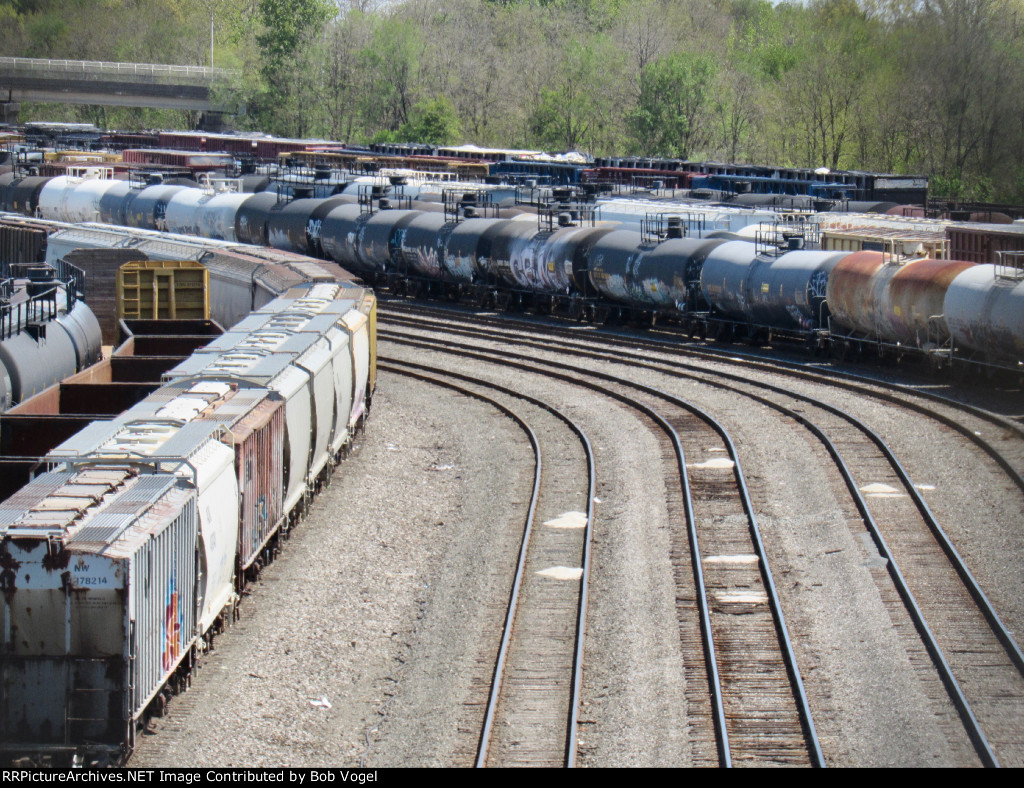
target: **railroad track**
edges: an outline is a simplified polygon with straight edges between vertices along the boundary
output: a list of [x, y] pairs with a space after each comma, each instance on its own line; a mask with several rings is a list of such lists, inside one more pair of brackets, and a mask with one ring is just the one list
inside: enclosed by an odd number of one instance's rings
[[[558, 347], [585, 353], [595, 349], [600, 357], [608, 357], [608, 348], [617, 348], [624, 357], [645, 360], [654, 357], [671, 361], [681, 369], [696, 371], [707, 369], [708, 362], [749, 373], [766, 373], [776, 380], [782, 377], [810, 383], [824, 384], [834, 389], [903, 407], [926, 416], [961, 434], [991, 457], [1020, 489], [1024, 489], [1024, 407], [1013, 396], [1002, 397], [999, 405], [1011, 410], [1005, 415], [932, 391], [925, 385], [915, 386], [823, 366], [818, 362], [794, 362], [773, 358], [767, 360], [757, 354], [734, 347], [720, 348], [682, 344], [679, 338], [655, 339], [648, 333], [627, 334], [585, 326], [568, 327], [562, 321], [556, 322], [425, 305], [399, 300], [381, 300], [380, 312], [394, 319], [409, 316], [422, 320], [441, 320], [447, 325], [446, 330], [458, 332], [460, 323], [470, 327], [477, 336], [488, 326], [505, 339], [516, 334], [531, 344], [539, 338], [552, 347], [558, 339]], [[1012, 451], [1008, 453], [994, 443], [1004, 435], [1014, 438]], [[695, 364], [684, 363], [688, 358], [701, 363]]]
[[[559, 379], [603, 393], [645, 414], [661, 428], [663, 444], [669, 446], [662, 459], [674, 459], [681, 506], [674, 524], [673, 557], [680, 639], [694, 687], [708, 687], [707, 694], [687, 691], [692, 718], [704, 722], [703, 742], [712, 741], [711, 751], [696, 749], [709, 762], [728, 766], [734, 763], [824, 765], [803, 687], [735, 448], [727, 433], [710, 416], [667, 394], [608, 377], [599, 385], [529, 363], [509, 362], [518, 369]], [[478, 355], [463, 349], [452, 351], [464, 359]], [[703, 460], [689, 463], [687, 450]]]
[[[852, 499], [883, 556], [887, 559], [890, 573], [974, 743], [980, 762], [992, 765], [998, 762], [994, 750], [1003, 754], [1007, 763], [1020, 763], [1015, 726], [999, 724], [1020, 714], [1021, 653], [917, 492], [884, 443], [853, 418], [824, 403], [774, 387], [740, 385], [741, 377], [719, 373], [717, 385], [741, 392], [809, 426], [831, 449], [839, 466], [844, 466], [843, 454], [851, 455], [850, 468], [843, 469]], [[627, 362], [669, 375], [694, 377], [663, 363]], [[824, 431], [795, 409], [798, 404], [826, 426]], [[716, 489], [707, 493], [713, 517], [715, 504], [728, 508], [724, 501], [716, 501]], [[923, 591], [924, 612], [918, 606], [910, 587]], [[611, 354], [588, 353], [589, 357], [624, 362]], [[905, 580], [896, 561], [912, 567]], [[939, 636], [934, 638], [925, 618], [933, 621]], [[994, 740], [991, 748], [982, 729], [983, 723]], [[963, 692], [955, 676], [962, 676], [965, 686]], [[825, 432], [837, 436], [831, 443]], [[876, 492], [862, 493], [861, 486]], [[891, 551], [886, 536], [893, 540]]]
[[[461, 373], [440, 373], [418, 364], [381, 356], [379, 368], [482, 399], [515, 420], [526, 432], [536, 455], [534, 481], [506, 611], [500, 622], [500, 639], [489, 676], [480, 676], [475, 686], [486, 696], [477, 698], [483, 714], [471, 762], [478, 766], [573, 766], [576, 758], [577, 727], [595, 478], [594, 455], [585, 434], [570, 418], [538, 399]], [[529, 421], [495, 397], [517, 400], [520, 408], [529, 407]], [[541, 456], [549, 456], [547, 470]]]
[[[643, 392], [636, 400], [662, 417], [671, 429], [665, 437], [678, 444], [681, 488], [696, 590], [696, 605], [704, 630], [721, 765], [824, 765], [790, 640], [742, 470], [731, 437], [708, 414], [686, 408], [682, 402], [666, 395]], [[689, 605], [679, 604], [680, 624], [689, 618]]]

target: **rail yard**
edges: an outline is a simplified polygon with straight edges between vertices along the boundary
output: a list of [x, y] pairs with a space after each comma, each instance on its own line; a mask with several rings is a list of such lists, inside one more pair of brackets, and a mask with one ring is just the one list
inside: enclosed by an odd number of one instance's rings
[[[801, 764], [1009, 765], [1019, 762], [1020, 693], [1018, 660], [971, 591], [961, 561], [1009, 630], [1020, 626], [1018, 532], [997, 524], [1019, 522], [1021, 487], [997, 457], [1019, 472], [1023, 445], [1011, 398], [981, 402], [994, 418], [883, 381], [832, 379], [825, 369], [779, 369], [729, 351], [659, 348], [636, 336], [608, 343], [579, 328], [556, 340], [534, 327], [385, 304], [381, 324], [381, 392], [374, 418], [357, 453], [360, 462], [381, 462], [388, 473], [344, 480], [327, 494], [352, 503], [351, 514], [318, 509], [290, 546], [313, 560], [336, 523], [357, 546], [341, 568], [293, 555], [268, 570], [266, 587], [256, 590], [253, 618], [228, 631], [183, 702], [189, 715], [158, 720], [136, 756], [142, 764], [208, 763], [389, 765], [512, 764], [644, 765]], [[536, 462], [529, 431], [501, 409], [509, 408], [534, 431], [541, 457], [539, 498], [525, 549]], [[576, 575], [549, 571], [558, 566], [583, 570], [587, 590], [583, 644], [575, 625], [581, 602]], [[275, 596], [283, 592], [303, 610], [280, 634]], [[507, 645], [501, 635], [520, 558], [525, 568]], [[331, 644], [312, 635], [319, 625], [309, 615], [332, 599]], [[864, 432], [866, 427], [898, 456], [910, 486]], [[845, 463], [850, 482], [811, 425], [820, 428]], [[753, 518], [741, 506], [738, 468], [746, 481]], [[588, 498], [587, 443], [594, 453], [594, 494]], [[486, 752], [481, 743], [492, 695], [496, 701]], [[700, 549], [703, 591], [695, 581], [694, 538]], [[587, 442], [537, 400], [579, 426]], [[573, 714], [573, 679], [578, 666], [580, 689]], [[688, 506], [699, 531], [689, 533]], [[323, 695], [333, 708], [310, 705]], [[712, 431], [710, 414], [728, 437]]]
[[[21, 435], [18, 453], [0, 445], [5, 466], [35, 478], [0, 506], [5, 632], [2, 687], [4, 756], [13, 763], [128, 763], [133, 766], [1024, 766], [1024, 572], [1024, 435], [1019, 228], [1008, 213], [930, 217], [808, 193], [726, 205], [695, 177], [758, 181], [759, 173], [687, 172], [688, 194], [645, 181], [637, 194], [600, 195], [582, 185], [537, 184], [538, 170], [516, 160], [511, 182], [439, 182], [431, 175], [330, 172], [318, 157], [350, 155], [281, 141], [311, 160], [267, 176], [254, 193], [221, 174], [195, 184], [90, 173], [0, 176], [0, 206], [26, 215], [0, 217], [5, 263], [4, 436]], [[94, 366], [113, 324], [102, 296], [88, 286], [144, 259], [153, 272], [208, 270], [209, 315], [224, 327], [204, 336], [135, 336]], [[124, 561], [124, 605], [103, 598], [79, 568], [53, 573], [71, 555]], [[46, 448], [28, 441], [29, 420], [52, 412], [66, 434]], [[375, 152], [467, 170], [458, 149]], [[72, 408], [75, 393], [104, 380], [113, 402]], [[57, 688], [35, 709], [25, 699], [49, 683]], [[823, 188], [866, 188], [835, 173]], [[89, 620], [110, 637], [87, 638], [77, 622]], [[643, 178], [680, 170], [646, 161]], [[950, 254], [953, 243], [979, 255], [967, 261]], [[113, 395], [137, 398], [122, 415]], [[533, 163], [563, 173], [566, 162]]]

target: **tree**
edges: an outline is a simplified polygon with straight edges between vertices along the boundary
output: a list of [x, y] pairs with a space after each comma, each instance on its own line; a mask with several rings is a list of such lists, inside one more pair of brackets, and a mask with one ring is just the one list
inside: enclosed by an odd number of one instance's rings
[[530, 118], [530, 130], [535, 142], [548, 149], [574, 150], [583, 148], [594, 149], [606, 146], [612, 132], [613, 116], [617, 111], [614, 76], [617, 70], [619, 54], [605, 37], [598, 36], [586, 42], [574, 41], [569, 44], [560, 61], [557, 71], [549, 81], [549, 87], [542, 88], [538, 105]]
[[402, 126], [397, 136], [404, 141], [414, 141], [428, 144], [447, 145], [457, 143], [461, 137], [460, 121], [453, 105], [446, 97], [440, 96], [433, 99], [419, 102], [412, 108], [410, 121]]
[[352, 140], [360, 123], [359, 102], [364, 79], [360, 66], [360, 54], [367, 45], [371, 34], [373, 19], [353, 9], [325, 29], [320, 69], [322, 74], [318, 82], [319, 93], [316, 99], [326, 114], [323, 133], [330, 138], [347, 142]]
[[791, 117], [790, 126], [803, 150], [802, 163], [807, 166], [827, 166], [835, 170], [841, 165], [862, 99], [870, 82], [868, 76], [876, 66], [876, 53], [868, 20], [854, 0], [825, 0], [812, 7], [804, 22], [797, 64], [786, 73], [784, 82], [785, 110]]
[[260, 73], [266, 85], [266, 91], [260, 90], [252, 97], [253, 113], [264, 130], [287, 134], [304, 134], [310, 131], [309, 107], [303, 99], [313, 95], [316, 70], [308, 59], [309, 51], [321, 28], [332, 16], [336, 8], [325, 0], [257, 0], [257, 17], [260, 23], [255, 37], [259, 52]]
[[664, 53], [672, 34], [666, 25], [666, 8], [657, 0], [646, 0], [637, 4], [631, 13], [623, 15], [617, 34], [620, 46], [626, 52], [630, 79], [634, 92], [637, 97], [640, 91], [640, 76], [646, 67]]
[[333, 6], [325, 0], [257, 0], [258, 16], [261, 26], [256, 38], [265, 68], [269, 74], [282, 69], [295, 54], [299, 47], [330, 18], [333, 12]]
[[989, 200], [994, 196], [997, 180], [1011, 189], [1020, 160], [1024, 131], [1021, 94], [1024, 89], [1024, 50], [1021, 45], [1024, 25], [1020, 5], [1004, 0], [930, 0], [902, 23], [903, 30], [916, 36], [918, 43], [907, 69], [919, 88], [923, 168], [941, 177], [953, 195]]
[[663, 57], [646, 66], [641, 76], [640, 96], [637, 107], [630, 115], [630, 122], [640, 149], [644, 154], [686, 158], [705, 145], [709, 139], [709, 124], [705, 116], [710, 92], [715, 74], [715, 66], [708, 57], [682, 52]]
[[424, 48], [419, 30], [411, 23], [397, 17], [377, 19], [369, 43], [360, 54], [360, 67], [365, 76], [360, 103], [360, 110], [370, 130], [382, 129], [395, 131], [409, 121], [409, 113], [415, 101], [415, 94], [419, 86], [419, 65]]

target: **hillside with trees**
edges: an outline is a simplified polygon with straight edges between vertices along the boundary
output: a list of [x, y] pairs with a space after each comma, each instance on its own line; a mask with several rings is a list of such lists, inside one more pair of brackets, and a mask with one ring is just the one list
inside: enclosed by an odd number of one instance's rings
[[[934, 192], [971, 199], [1024, 202], [1024, 0], [820, 0], [774, 4], [760, 0], [338, 0], [0, 0], [0, 53], [7, 55], [208, 65], [213, 16], [215, 65], [235, 70], [236, 77], [222, 87], [248, 107], [234, 125], [289, 136], [320, 137], [349, 142], [401, 140], [649, 155], [787, 165], [920, 173], [932, 175]], [[186, 126], [197, 119], [173, 112], [50, 106], [31, 109], [37, 119], [89, 120], [111, 127]]]

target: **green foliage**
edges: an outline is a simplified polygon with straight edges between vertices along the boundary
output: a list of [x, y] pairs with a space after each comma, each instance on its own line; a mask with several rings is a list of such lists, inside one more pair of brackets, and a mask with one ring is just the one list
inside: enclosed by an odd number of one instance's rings
[[553, 79], [541, 89], [537, 105], [529, 118], [529, 131], [532, 143], [548, 149], [569, 150], [598, 147], [601, 143], [614, 108], [614, 98], [609, 89], [610, 74], [614, 72], [618, 57], [609, 40], [602, 36], [595, 36], [588, 44], [573, 40], [563, 52]]
[[37, 51], [52, 56], [57, 52], [64, 36], [68, 29], [67, 23], [62, 16], [54, 14], [40, 14], [26, 20], [25, 27], [26, 32]]
[[[230, 84], [216, 86], [216, 96], [249, 109], [234, 124], [274, 133], [359, 141], [375, 139], [469, 142], [500, 147], [581, 148], [596, 154], [635, 152], [763, 163], [859, 168], [931, 175], [937, 190], [970, 199], [1024, 200], [1024, 0], [642, 0], [393, 0], [387, 3], [331, 0], [0, 0], [0, 53], [9, 55], [205, 65], [210, 56], [210, 15], [214, 16], [216, 65], [236, 69]], [[51, 119], [84, 120], [123, 127], [188, 125], [196, 115], [141, 110], [48, 105], [26, 109]]]
[[419, 102], [412, 108], [410, 121], [402, 126], [395, 136], [399, 139], [439, 145], [455, 144], [461, 141], [461, 130], [460, 121], [454, 106], [446, 97], [440, 96], [433, 99]]
[[335, 8], [325, 0], [257, 0], [257, 6], [261, 29], [255, 36], [266, 70], [273, 72], [283, 69], [304, 41], [330, 19]]
[[386, 18], [375, 21], [369, 44], [359, 53], [360, 69], [363, 73], [365, 82], [360, 102], [361, 112], [371, 128], [382, 128], [394, 131], [409, 121], [419, 74], [419, 62], [425, 46], [414, 23], [395, 18]]
[[995, 200], [996, 196], [994, 185], [990, 178], [982, 176], [969, 176], [965, 178], [955, 176], [945, 176], [940, 174], [932, 177], [929, 184], [931, 193], [936, 196], [948, 197], [971, 202], [989, 202]]
[[776, 9], [763, 0], [751, 4], [738, 26], [739, 34], [749, 65], [766, 79], [776, 82], [797, 64], [800, 54], [791, 35], [788, 31], [793, 14], [787, 9]]
[[402, 138], [399, 131], [382, 129], [372, 136], [369, 140], [370, 144], [385, 143], [396, 143], [404, 140]]
[[640, 97], [636, 109], [628, 116], [641, 152], [647, 155], [687, 158], [694, 152], [693, 145], [701, 137], [700, 128], [715, 75], [715, 67], [712, 61], [704, 56], [683, 52], [663, 57], [645, 67], [641, 75]]

